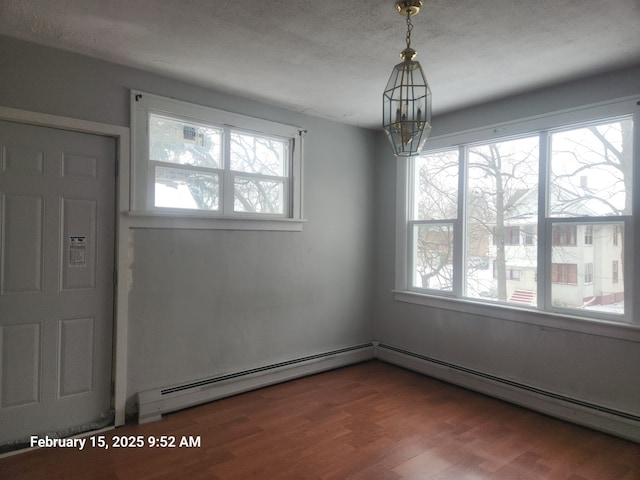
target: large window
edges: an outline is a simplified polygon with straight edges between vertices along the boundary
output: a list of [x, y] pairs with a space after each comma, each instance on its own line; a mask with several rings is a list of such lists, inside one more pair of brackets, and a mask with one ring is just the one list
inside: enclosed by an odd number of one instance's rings
[[408, 161], [407, 242], [412, 247], [406, 250], [406, 279], [400, 281], [401, 290], [478, 301], [616, 320], [626, 320], [625, 267], [630, 265], [633, 251], [624, 240], [632, 221], [633, 169], [633, 123], [631, 115], [604, 119], [585, 124], [567, 125], [525, 135], [500, 138], [427, 152]]
[[217, 218], [264, 219], [301, 219], [301, 129], [289, 126], [243, 116], [140, 92], [132, 92], [132, 116], [134, 153], [132, 211]]

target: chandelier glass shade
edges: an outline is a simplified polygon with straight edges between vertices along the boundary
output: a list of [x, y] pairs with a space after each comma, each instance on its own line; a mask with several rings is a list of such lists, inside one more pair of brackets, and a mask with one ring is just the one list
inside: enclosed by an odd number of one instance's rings
[[402, 62], [395, 65], [383, 94], [383, 126], [395, 155], [405, 157], [415, 155], [421, 150], [431, 130], [431, 91], [421, 66], [419, 62], [413, 60], [416, 52], [410, 46], [410, 35], [412, 27], [410, 17], [418, 12], [422, 5], [422, 1], [400, 1], [395, 5], [398, 12], [407, 16], [407, 47], [401, 53]]

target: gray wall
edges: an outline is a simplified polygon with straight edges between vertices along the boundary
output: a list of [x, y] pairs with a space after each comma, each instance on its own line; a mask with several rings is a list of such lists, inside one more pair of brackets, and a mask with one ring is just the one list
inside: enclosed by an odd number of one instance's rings
[[[395, 225], [396, 161], [390, 154], [384, 137], [379, 135], [376, 168], [376, 237], [375, 336], [376, 340], [423, 355], [457, 365], [604, 406], [640, 415], [640, 346], [637, 342], [528, 324], [527, 314], [513, 314], [514, 321], [437, 308], [397, 302], [393, 298], [395, 259]], [[640, 95], [640, 68], [633, 68], [523, 95], [434, 118], [434, 135], [443, 135], [555, 111], [632, 95]], [[626, 294], [638, 298], [640, 294], [637, 281], [635, 290]], [[640, 238], [640, 231], [636, 225], [636, 238]]]
[[131, 233], [131, 284], [129, 302], [128, 387], [129, 408], [135, 392], [249, 368], [371, 341], [372, 331], [374, 150], [375, 134], [371, 131], [322, 120], [147, 73], [0, 36], [0, 105], [129, 127], [129, 89], [136, 89], [265, 119], [299, 126], [309, 129], [305, 138], [304, 215], [308, 220], [301, 232], [273, 232], [134, 229]]

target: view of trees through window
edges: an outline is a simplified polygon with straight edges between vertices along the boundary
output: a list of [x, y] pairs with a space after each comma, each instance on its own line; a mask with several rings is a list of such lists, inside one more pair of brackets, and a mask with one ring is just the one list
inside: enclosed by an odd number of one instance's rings
[[552, 264], [558, 269], [562, 268], [573, 273], [564, 279], [553, 277], [551, 287], [551, 303], [556, 306], [600, 310], [619, 313], [624, 313], [624, 223], [605, 221], [609, 218], [630, 216], [633, 184], [632, 120], [627, 118], [609, 122], [558, 131], [551, 134], [549, 201], [550, 218], [588, 218], [594, 221], [572, 223], [552, 222]]
[[[546, 303], [556, 307], [622, 314], [624, 310], [624, 227], [631, 214], [632, 170], [632, 121], [629, 117], [522, 137], [469, 145], [454, 149], [421, 155], [413, 161], [412, 206], [409, 225], [413, 248], [410, 252], [413, 273], [410, 288], [434, 292], [453, 292], [456, 296], [544, 308], [544, 299], [537, 298], [540, 292], [550, 292]], [[544, 257], [538, 258], [541, 232], [545, 232]], [[460, 252], [456, 248], [455, 235], [463, 235]], [[546, 186], [547, 198], [539, 193], [540, 185]], [[542, 144], [550, 146], [548, 152], [540, 152]], [[540, 290], [539, 281], [550, 288]], [[538, 278], [541, 270], [546, 272], [544, 278]], [[457, 292], [455, 277], [460, 278]], [[548, 172], [545, 179], [539, 175]]]
[[613, 122], [556, 132], [551, 134], [551, 142], [550, 215], [554, 217], [567, 217], [619, 215], [631, 215], [632, 189], [633, 144], [632, 133], [633, 127], [631, 119], [624, 119]]
[[448, 151], [434, 154], [428, 157], [416, 157], [416, 164], [414, 210], [417, 222], [414, 226], [413, 234], [415, 248], [414, 261], [415, 283], [421, 287], [446, 291], [451, 291], [453, 287], [453, 221], [457, 218], [458, 192], [458, 151]]
[[234, 210], [244, 212], [283, 213], [284, 205], [285, 183], [283, 179], [286, 175], [288, 152], [288, 144], [283, 140], [233, 132], [230, 135], [230, 167], [232, 171], [244, 174], [235, 176], [234, 185]]
[[510, 271], [518, 271], [520, 283], [534, 282], [537, 265], [536, 242], [525, 245], [523, 236], [525, 227], [537, 232], [538, 137], [529, 137], [469, 147], [468, 155], [466, 205], [466, 296], [504, 301], [511, 301], [514, 291], [508, 291], [507, 286]]
[[[218, 211], [223, 201], [225, 189], [232, 189], [233, 212], [277, 214], [285, 213], [289, 150], [288, 144], [285, 140], [189, 122], [174, 118], [151, 114], [149, 118], [149, 154], [151, 175], [155, 182], [153, 206], [158, 207]], [[225, 140], [229, 145], [226, 155], [224, 145]]]

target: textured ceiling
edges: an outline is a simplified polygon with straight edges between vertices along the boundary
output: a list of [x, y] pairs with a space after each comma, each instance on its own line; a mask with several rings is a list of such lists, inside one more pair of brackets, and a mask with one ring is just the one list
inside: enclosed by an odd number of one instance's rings
[[[164, 75], [317, 116], [367, 127], [377, 127], [381, 116], [381, 94], [405, 41], [406, 21], [395, 12], [393, 0], [350, 2], [331, 0], [245, 0], [241, 2], [219, 0], [0, 0], [0, 34], [75, 52]], [[640, 64], [640, 0], [426, 0], [423, 10], [413, 21], [412, 43], [432, 88], [434, 113], [442, 113], [504, 96], [634, 64]]]

